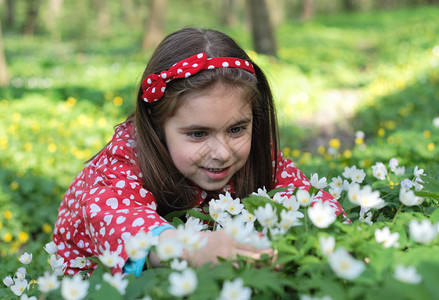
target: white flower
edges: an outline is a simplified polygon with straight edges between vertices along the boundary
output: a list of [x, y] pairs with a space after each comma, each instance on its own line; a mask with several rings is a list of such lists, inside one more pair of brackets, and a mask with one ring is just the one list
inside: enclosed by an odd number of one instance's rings
[[419, 177], [424, 174], [424, 170], [423, 169], [419, 169], [418, 166], [415, 166], [414, 171], [414, 175], [415, 177]]
[[84, 257], [76, 257], [74, 261], [74, 267], [81, 268], [83, 268], [89, 264], [89, 261]]
[[381, 197], [380, 199], [380, 195], [379, 191], [372, 191], [372, 190], [371, 186], [366, 185], [368, 186], [364, 186], [361, 190], [359, 194], [358, 203], [361, 206], [365, 208], [370, 208], [379, 209], [385, 206], [385, 202]]
[[40, 277], [37, 278], [38, 283], [40, 292], [45, 293], [49, 292], [49, 291], [57, 289], [59, 287], [60, 283], [58, 280], [56, 275], [54, 274], [50, 274], [50, 273], [46, 271], [44, 274], [44, 276]]
[[321, 236], [319, 240], [320, 245], [320, 249], [323, 254], [327, 256], [328, 255], [334, 252], [335, 246], [335, 238], [332, 236], [324, 237], [326, 236]]
[[354, 168], [351, 172], [351, 178], [352, 182], [361, 183], [362, 183], [366, 175], [366, 174], [363, 169], [356, 169], [356, 168], [354, 165], [355, 169]]
[[242, 278], [236, 278], [236, 279], [232, 281], [226, 280], [223, 284], [221, 291], [220, 296], [217, 300], [247, 300], [251, 298], [251, 292], [252, 292], [251, 288], [247, 287], [244, 286]]
[[406, 167], [403, 166], [395, 168], [394, 173], [397, 175], [401, 175], [405, 174], [405, 168]]
[[369, 208], [360, 207], [359, 220], [362, 222], [366, 223], [370, 225], [374, 224], [373, 223], [371, 220], [372, 217], [372, 213]]
[[241, 214], [243, 218], [243, 219], [246, 223], [250, 223], [253, 224], [255, 222], [256, 218], [253, 214], [249, 213], [246, 209], [243, 209], [241, 212]]
[[22, 294], [20, 298], [20, 300], [37, 300], [36, 296], [32, 296], [30, 297], [26, 294]]
[[401, 188], [400, 190], [399, 197], [400, 202], [407, 206], [411, 206], [418, 205], [422, 204], [424, 200], [422, 197], [416, 196], [412, 190], [409, 190], [405, 188]]
[[227, 202], [226, 206], [225, 207], [226, 211], [233, 215], [236, 215], [240, 213], [244, 207], [245, 206], [241, 203], [239, 198], [236, 198], [231, 201]]
[[22, 264], [26, 264], [26, 265], [31, 263], [32, 259], [32, 254], [30, 254], [26, 252], [20, 256], [19, 260]]
[[300, 205], [300, 206], [305, 207], [309, 206], [312, 202], [312, 198], [308, 191], [306, 190], [298, 189], [296, 194], [296, 198]]
[[398, 165], [398, 160], [395, 158], [391, 158], [389, 162], [389, 167], [392, 172], [395, 172], [396, 168]]
[[350, 255], [344, 248], [339, 248], [332, 253], [333, 254], [328, 255], [329, 261], [330, 266], [336, 275], [340, 277], [345, 279], [350, 280], [357, 278], [364, 270], [365, 266], [364, 262], [357, 260]]
[[106, 250], [102, 252], [102, 254], [98, 256], [99, 260], [105, 265], [110, 268], [114, 267], [120, 263], [121, 262], [123, 262], [123, 259], [120, 257], [119, 256], [117, 252], [112, 252], [108, 249], [106, 249]]
[[230, 193], [228, 192], [227, 191], [225, 195], [220, 194], [219, 197], [219, 198], [218, 202], [222, 204], [222, 207], [226, 207], [228, 203], [233, 201], [233, 199]]
[[276, 209], [274, 209], [271, 205], [267, 203], [264, 207], [259, 207], [253, 212], [259, 222], [263, 227], [270, 228], [274, 227], [278, 220], [277, 214], [276, 213]]
[[401, 187], [408, 189], [412, 188], [415, 185], [413, 181], [409, 179], [403, 179], [401, 182]]
[[250, 236], [250, 244], [257, 249], [262, 250], [262, 249], [266, 249], [271, 247], [271, 242], [269, 238], [268, 240], [268, 237], [259, 233], [255, 231], [253, 231], [253, 232]]
[[431, 223], [428, 219], [425, 219], [420, 222], [416, 220], [411, 220], [409, 224], [409, 229], [410, 235], [416, 242], [424, 244], [428, 244], [429, 243], [435, 239], [437, 233], [437, 229], [436, 226]]
[[341, 188], [339, 189], [341, 189], [343, 185], [343, 181], [341, 177], [339, 176], [332, 178], [330, 184], [329, 182], [329, 186], [333, 189]]
[[437, 128], [439, 128], [439, 117], [437, 117], [433, 119], [433, 126]]
[[282, 210], [281, 213], [281, 220], [278, 225], [278, 226], [281, 230], [282, 233], [284, 233], [290, 228], [294, 226], [300, 226], [302, 223], [297, 219], [304, 214], [294, 211]]
[[362, 131], [356, 131], [355, 136], [355, 138], [362, 139], [364, 139], [365, 135], [366, 134]]
[[202, 239], [202, 237], [200, 233], [193, 231], [190, 227], [189, 229], [184, 226], [185, 225], [179, 225], [177, 229], [177, 233], [175, 237], [178, 241], [182, 243], [182, 245], [185, 249], [189, 249], [200, 248], [206, 244], [207, 243], [207, 239]]
[[173, 296], [178, 297], [183, 297], [188, 295], [192, 293], [196, 288], [198, 283], [196, 274], [193, 270], [188, 268], [181, 273], [172, 273], [169, 275], [170, 287], [169, 291]]
[[375, 240], [379, 243], [383, 243], [384, 248], [394, 247], [398, 247], [399, 245], [398, 241], [399, 237], [399, 232], [391, 233], [389, 228], [387, 227], [382, 228], [384, 229], [376, 229], [374, 233], [375, 237]]
[[193, 231], [198, 232], [203, 230], [207, 228], [208, 227], [207, 224], [203, 224], [203, 221], [197, 218], [191, 216], [186, 220], [185, 224], [185, 228], [187, 229], [191, 229]]
[[404, 267], [403, 265], [398, 264], [395, 269], [394, 276], [396, 279], [402, 282], [410, 284], [418, 284], [422, 281], [422, 277], [418, 274], [415, 267], [413, 266]]
[[348, 199], [349, 199], [351, 203], [359, 205], [360, 194], [361, 188], [359, 184], [353, 183], [355, 184], [351, 184], [347, 190], [348, 194]]
[[72, 277], [64, 277], [61, 284], [61, 294], [65, 300], [77, 300], [85, 298], [87, 296], [87, 292], [89, 285], [89, 281], [85, 280], [82, 280], [82, 275], [77, 274]]
[[57, 253], [58, 249], [57, 250], [57, 245], [52, 241], [48, 243], [43, 247], [45, 251], [49, 254], [53, 254]]
[[251, 232], [253, 231], [253, 223], [245, 223], [244, 219], [241, 217], [236, 217], [232, 219], [228, 219], [224, 224], [224, 227], [223, 227], [227, 234], [231, 237], [236, 241], [240, 243], [245, 243], [249, 237]]
[[373, 174], [374, 177], [380, 180], [382, 180], [386, 179], [387, 171], [386, 166], [381, 162], [377, 162], [376, 164], [372, 166]]
[[338, 200], [340, 198], [341, 194], [341, 192], [344, 190], [341, 188], [331, 188], [330, 187], [329, 192], [334, 198]]
[[423, 189], [423, 185], [419, 183], [423, 183], [424, 182], [420, 177], [416, 177], [414, 182], [415, 188], [418, 191], [422, 189]]
[[252, 195], [256, 195], [265, 197], [271, 199], [271, 197], [269, 196], [265, 187], [261, 188], [263, 189], [259, 188], [258, 187], [257, 193], [253, 192]]
[[181, 271], [187, 268], [188, 266], [188, 264], [186, 260], [180, 260], [176, 258], [175, 258], [171, 261], [170, 265], [171, 269], [172, 269], [176, 270]]
[[12, 276], [8, 276], [3, 279], [3, 283], [8, 287], [10, 287], [14, 282], [12, 278], [10, 277]]
[[64, 271], [67, 266], [67, 263], [64, 263], [64, 259], [61, 257], [57, 258], [59, 257], [55, 254], [53, 254], [50, 256], [49, 263], [52, 269], [58, 276], [63, 275]]
[[130, 238], [126, 239], [124, 243], [125, 245], [125, 250], [128, 255], [131, 259], [138, 260], [144, 258], [147, 254], [147, 250], [140, 245], [139, 240], [134, 237], [136, 236], [131, 236]]
[[125, 295], [127, 286], [128, 286], [128, 279], [124, 279], [123, 275], [121, 273], [117, 273], [113, 275], [112, 275], [108, 273], [104, 273], [103, 276], [103, 280], [107, 282], [117, 290], [121, 295]]
[[168, 238], [161, 240], [156, 248], [157, 252], [157, 253], [161, 259], [162, 260], [167, 260], [180, 257], [182, 255], [183, 251], [183, 247], [181, 243], [175, 238]]
[[327, 181], [326, 177], [322, 177], [320, 180], [317, 173], [312, 173], [310, 181], [312, 186], [318, 189], [322, 189], [326, 187], [327, 185]]
[[309, 218], [316, 227], [322, 228], [326, 228], [330, 226], [336, 219], [335, 208], [331, 206], [330, 206], [329, 202], [327, 202], [317, 201], [314, 205], [308, 208], [308, 214]]
[[24, 280], [15, 281], [14, 285], [11, 285], [10, 288], [15, 295], [20, 296], [28, 287], [28, 283], [26, 279], [22, 279]]
[[152, 232], [145, 233], [144, 231], [139, 231], [135, 236], [130, 238], [130, 239], [134, 239], [138, 247], [144, 250], [147, 250], [151, 248], [149, 247], [155, 246], [158, 244], [159, 238], [158, 236], [154, 236]]
[[282, 196], [282, 193], [279, 192], [275, 194], [272, 199], [275, 202], [281, 204], [283, 204], [283, 202], [289, 199], [288, 196]]
[[26, 273], [26, 269], [22, 267], [18, 268], [15, 274], [15, 276], [14, 281], [17, 282], [15, 281], [20, 281], [25, 280]]
[[209, 203], [209, 213], [212, 218], [215, 222], [220, 222], [226, 218], [227, 216], [227, 214], [223, 205], [219, 200], [211, 200]]

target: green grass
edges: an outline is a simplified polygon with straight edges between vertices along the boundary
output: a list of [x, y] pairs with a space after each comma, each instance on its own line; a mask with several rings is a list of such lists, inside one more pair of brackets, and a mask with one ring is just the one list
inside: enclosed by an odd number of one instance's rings
[[[402, 164], [418, 165], [434, 176], [439, 175], [439, 129], [433, 126], [432, 119], [439, 116], [439, 57], [434, 55], [432, 49], [438, 44], [439, 24], [435, 21], [439, 11], [436, 7], [376, 13], [363, 13], [322, 17], [310, 22], [289, 22], [276, 30], [280, 53], [276, 59], [252, 53], [250, 35], [240, 26], [223, 29], [241, 43], [267, 74], [275, 94], [280, 125], [281, 143], [286, 155], [292, 157], [307, 175], [316, 171], [322, 176], [334, 176], [350, 164], [366, 168], [378, 160], [386, 163], [392, 157], [398, 158]], [[87, 159], [101, 148], [111, 136], [113, 126], [124, 119], [133, 108], [134, 95], [150, 51], [140, 52], [141, 32], [131, 32], [125, 27], [120, 27], [116, 36], [104, 39], [54, 41], [45, 35], [27, 38], [10, 33], [4, 35], [6, 51], [11, 77], [11, 86], [0, 89], [0, 228], [0, 254], [6, 257], [15, 257], [15, 252], [25, 245], [36, 247], [31, 241], [48, 241], [59, 203], [67, 187]], [[315, 120], [317, 112], [324, 120], [326, 111], [336, 105], [336, 112], [349, 105], [354, 106], [353, 116], [335, 114], [332, 131]], [[167, 32], [196, 23], [183, 16], [167, 26]], [[339, 138], [342, 146], [332, 154], [328, 154], [330, 138]], [[354, 146], [355, 140], [354, 133], [357, 129], [366, 133], [365, 144]], [[198, 23], [206, 27], [218, 27], [212, 18], [203, 17]], [[13, 272], [9, 270], [0, 270], [0, 275]], [[341, 95], [335, 100], [327, 95]], [[11, 240], [4, 238], [11, 233]], [[354, 95], [346, 98], [342, 95]]]

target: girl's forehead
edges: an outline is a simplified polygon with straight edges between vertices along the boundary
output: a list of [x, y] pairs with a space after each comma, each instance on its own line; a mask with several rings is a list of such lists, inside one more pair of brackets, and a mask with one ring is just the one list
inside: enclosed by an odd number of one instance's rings
[[186, 124], [198, 124], [207, 126], [212, 123], [212, 126], [226, 126], [238, 122], [244, 121], [252, 117], [252, 111], [250, 103], [242, 89], [226, 85], [216, 85], [211, 89], [207, 89], [200, 92], [194, 92], [187, 95], [181, 100], [185, 102], [177, 109], [174, 118], [179, 121]]

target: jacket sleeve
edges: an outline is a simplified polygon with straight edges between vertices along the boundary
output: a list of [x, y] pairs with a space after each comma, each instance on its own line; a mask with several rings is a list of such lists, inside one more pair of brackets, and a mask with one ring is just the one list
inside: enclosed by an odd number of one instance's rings
[[[291, 195], [296, 188], [308, 190], [310, 189], [311, 185], [310, 181], [308, 179], [298, 167], [290, 159], [284, 158], [279, 151], [277, 159], [278, 161], [277, 171], [275, 177], [275, 188], [285, 187], [289, 186], [289, 188], [282, 194], [287, 195]], [[333, 196], [324, 190], [320, 190], [316, 195], [313, 202], [320, 200], [324, 202], [329, 201], [331, 206], [336, 209], [336, 214], [344, 213], [343, 209], [337, 200], [333, 198]]]
[[93, 174], [86, 175], [87, 186], [91, 187], [82, 194], [82, 210], [85, 228], [99, 256], [106, 249], [117, 253], [124, 260], [118, 264], [115, 271], [120, 271], [128, 257], [124, 247], [124, 241], [140, 231], [148, 232], [162, 226], [171, 226], [156, 212], [157, 204], [153, 195], [142, 186], [141, 174], [135, 171], [133, 156], [135, 155], [131, 144], [122, 135], [112, 140], [96, 162], [94, 170], [89, 169]]

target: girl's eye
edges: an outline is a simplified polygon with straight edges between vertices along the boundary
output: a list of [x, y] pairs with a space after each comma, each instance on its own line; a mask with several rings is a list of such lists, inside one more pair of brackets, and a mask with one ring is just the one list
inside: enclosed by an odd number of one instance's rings
[[206, 136], [206, 132], [200, 131], [195, 131], [197, 132], [192, 132], [188, 133], [189, 136], [196, 139], [200, 139]]
[[230, 128], [230, 130], [229, 130], [231, 134], [236, 135], [237, 135], [243, 132], [246, 128], [244, 126], [241, 126], [237, 127]]

